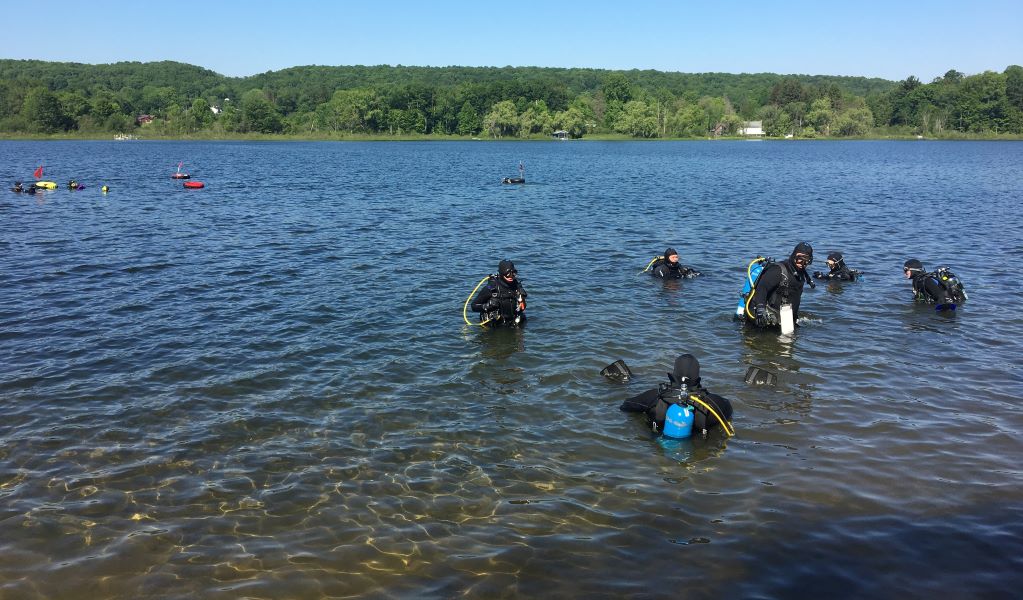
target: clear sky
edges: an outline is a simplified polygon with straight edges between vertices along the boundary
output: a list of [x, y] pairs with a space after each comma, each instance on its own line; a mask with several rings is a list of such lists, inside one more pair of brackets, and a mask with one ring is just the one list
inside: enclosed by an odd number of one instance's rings
[[301, 65], [535, 66], [704, 72], [852, 75], [901, 80], [913, 74], [925, 83], [953, 68], [970, 75], [987, 70], [1002, 72], [1009, 64], [1023, 64], [1023, 0], [828, 1], [603, 1], [520, 0], [511, 2], [405, 0], [349, 1], [185, 0], [157, 3], [114, 0], [0, 0], [0, 11], [5, 21], [0, 34], [0, 58], [99, 63], [172, 60], [204, 67], [228, 76], [244, 76]]

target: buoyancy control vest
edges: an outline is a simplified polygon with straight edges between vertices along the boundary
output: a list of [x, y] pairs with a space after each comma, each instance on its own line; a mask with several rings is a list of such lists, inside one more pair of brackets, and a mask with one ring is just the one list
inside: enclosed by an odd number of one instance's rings
[[[949, 267], [940, 267], [934, 271], [925, 275], [921, 280], [919, 287], [914, 286], [917, 292], [917, 299], [940, 304], [963, 304], [968, 298], [964, 286], [959, 278], [953, 273]], [[937, 282], [945, 294], [945, 298], [932, 298], [924, 290], [924, 281], [928, 278]]]
[[798, 274], [793, 272], [789, 264], [785, 261], [776, 263], [781, 270], [781, 281], [777, 287], [769, 296], [767, 300], [768, 306], [775, 308], [783, 304], [791, 304], [793, 296], [798, 297], [801, 292], [803, 283]]
[[524, 316], [526, 292], [517, 281], [514, 289], [502, 283], [499, 276], [491, 274], [487, 285], [491, 293], [491, 298], [484, 310], [480, 312], [481, 323], [497, 323], [502, 322], [510, 324], [520, 322]]
[[666, 419], [672, 406], [688, 407], [693, 413], [692, 432], [705, 436], [708, 430], [716, 426], [720, 425], [728, 436], [735, 435], [731, 425], [732, 409], [730, 402], [724, 397], [714, 395], [699, 387], [689, 387], [683, 382], [669, 384], [663, 383], [659, 385], [657, 401], [650, 414], [652, 430], [656, 433], [664, 432]]

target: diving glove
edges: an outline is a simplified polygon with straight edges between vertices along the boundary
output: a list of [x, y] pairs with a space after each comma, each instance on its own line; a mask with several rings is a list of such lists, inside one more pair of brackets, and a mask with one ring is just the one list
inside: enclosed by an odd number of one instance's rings
[[762, 327], [777, 325], [777, 319], [773, 312], [768, 310], [765, 305], [758, 305], [755, 310], [755, 322], [757, 326]]

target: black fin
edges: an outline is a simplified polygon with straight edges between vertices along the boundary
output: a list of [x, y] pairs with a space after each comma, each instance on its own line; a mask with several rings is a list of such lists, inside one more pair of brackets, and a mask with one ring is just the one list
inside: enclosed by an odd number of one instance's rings
[[754, 366], [750, 366], [745, 375], [745, 383], [753, 385], [768, 385], [772, 386], [777, 384], [777, 375], [764, 369]]
[[620, 359], [603, 368], [600, 373], [601, 375], [613, 380], [623, 382], [627, 381], [633, 377], [632, 372], [624, 361]]

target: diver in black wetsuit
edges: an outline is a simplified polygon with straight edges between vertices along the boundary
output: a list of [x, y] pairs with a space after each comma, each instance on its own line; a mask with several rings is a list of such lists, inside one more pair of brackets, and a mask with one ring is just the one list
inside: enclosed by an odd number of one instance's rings
[[650, 272], [652, 276], [665, 279], [695, 278], [702, 273], [688, 266], [684, 266], [679, 263], [679, 256], [677, 251], [670, 247], [665, 250], [664, 255], [653, 262], [653, 266]]
[[722, 396], [708, 392], [701, 384], [699, 361], [692, 354], [683, 354], [675, 359], [673, 373], [668, 374], [669, 382], [627, 399], [620, 406], [620, 411], [645, 413], [649, 420], [652, 428], [655, 432], [663, 431], [665, 415], [672, 402], [681, 398], [688, 399], [690, 395], [696, 396], [716, 412], [717, 417], [699, 403], [693, 402], [694, 412], [693, 432], [706, 432], [720, 425], [717, 415], [728, 425], [729, 430], [733, 411], [730, 401]]
[[758, 278], [752, 297], [748, 305], [749, 311], [755, 316], [752, 324], [748, 318], [746, 322], [761, 328], [780, 324], [780, 308], [782, 304], [791, 304], [794, 324], [798, 318], [804, 282], [815, 288], [812, 279], [806, 271], [806, 267], [812, 263], [813, 247], [806, 241], [797, 244], [788, 259], [767, 265]]
[[491, 325], [517, 326], [525, 323], [526, 317], [524, 312], [526, 307], [525, 299], [528, 295], [517, 278], [517, 271], [512, 261], [506, 259], [499, 262], [498, 275], [491, 275], [487, 285], [483, 287], [472, 302], [471, 306], [473, 310], [479, 312], [481, 323]]
[[[937, 272], [927, 273], [921, 261], [911, 258], [904, 263], [904, 273], [906, 278], [911, 280], [914, 296], [917, 301], [936, 304], [936, 310], [948, 309], [954, 311], [957, 305], [963, 303], [967, 297], [960, 280], [946, 268], [941, 268]], [[943, 278], [948, 285], [944, 285], [939, 281], [939, 277]]]
[[17, 193], [21, 193], [25, 191], [25, 190], [21, 181], [16, 181], [14, 187], [11, 188], [11, 191]]
[[859, 275], [858, 271], [851, 269], [845, 264], [843, 256], [841, 252], [836, 251], [830, 253], [827, 258], [827, 263], [829, 267], [829, 272], [825, 273], [818, 271], [813, 274], [814, 278], [819, 279], [849, 281], [855, 281]]

